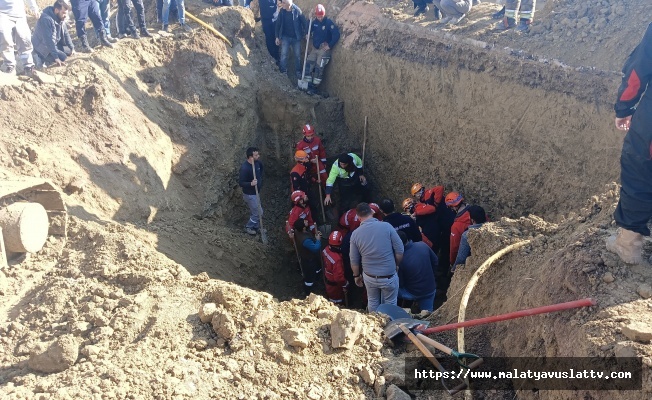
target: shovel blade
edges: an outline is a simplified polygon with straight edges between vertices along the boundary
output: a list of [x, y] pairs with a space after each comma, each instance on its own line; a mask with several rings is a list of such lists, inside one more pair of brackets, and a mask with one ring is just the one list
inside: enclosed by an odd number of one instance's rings
[[428, 324], [428, 322], [414, 319], [410, 318], [400, 318], [391, 321], [385, 326], [384, 331], [385, 335], [390, 339], [394, 339], [399, 337], [403, 335], [403, 332], [399, 325], [405, 326], [409, 330], [410, 330], [420, 325]]
[[307, 90], [308, 88], [308, 82], [302, 79], [299, 79], [298, 82], [298, 88], [302, 90]]
[[382, 304], [378, 306], [376, 311], [379, 313], [384, 314], [389, 316], [391, 320], [402, 319], [406, 318], [409, 319], [411, 318], [410, 314], [400, 307], [395, 305], [389, 304]]
[[261, 233], [261, 242], [266, 245], [268, 244], [268, 240], [267, 233], [263, 231]]

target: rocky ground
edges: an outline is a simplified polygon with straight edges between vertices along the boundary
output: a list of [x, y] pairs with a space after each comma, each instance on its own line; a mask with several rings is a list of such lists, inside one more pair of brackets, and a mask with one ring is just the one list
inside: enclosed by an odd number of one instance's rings
[[[0, 179], [22, 175], [46, 177], [62, 188], [71, 218], [67, 242], [51, 238], [43, 250], [0, 271], [0, 398], [93, 399], [158, 398], [290, 399], [369, 398], [407, 399], [403, 363], [405, 355], [419, 355], [413, 346], [394, 345], [383, 336], [383, 317], [338, 309], [316, 294], [300, 300], [301, 279], [281, 229], [287, 210], [287, 171], [298, 129], [306, 120], [316, 124], [332, 154], [359, 146], [361, 130], [344, 125], [344, 104], [337, 98], [309, 97], [297, 91], [283, 75], [273, 72], [252, 13], [244, 9], [214, 8], [190, 1], [187, 9], [218, 27], [234, 44], [233, 48], [202, 30], [148, 40], [119, 42], [115, 48], [73, 58], [66, 67], [50, 71], [56, 83], [17, 80], [0, 88]], [[446, 304], [428, 318], [436, 325], [457, 320], [460, 295], [473, 272], [484, 260], [506, 245], [528, 239], [532, 243], [503, 258], [482, 277], [470, 299], [466, 319], [587, 297], [597, 300], [597, 307], [466, 329], [466, 349], [482, 355], [641, 356], [645, 367], [644, 391], [617, 394], [618, 398], [650, 399], [651, 268], [626, 266], [604, 248], [604, 239], [615, 230], [611, 216], [617, 200], [617, 185], [595, 187], [594, 196], [581, 202], [582, 208], [558, 211], [565, 216], [553, 222], [526, 213], [518, 203], [493, 210], [493, 223], [470, 235], [473, 255], [466, 267], [455, 274]], [[498, 6], [484, 3], [473, 12], [469, 21], [449, 32], [560, 59], [564, 63], [614, 71], [643, 31], [646, 2], [559, 2], [547, 1], [530, 36], [488, 33], [489, 16]], [[267, 246], [241, 232], [247, 214], [239, 197], [235, 174], [245, 148], [253, 143], [260, 146], [269, 173], [263, 203], [272, 245]], [[506, 393], [474, 392], [474, 398], [613, 398], [613, 392], [528, 392], [515, 390]], [[430, 15], [416, 20], [408, 16], [411, 5], [378, 3], [391, 18], [435, 29]], [[454, 332], [433, 337], [455, 348]], [[439, 398], [447, 396], [410, 390], [415, 398]], [[326, 3], [335, 15], [347, 2]], [[387, 158], [382, 161], [403, 167], [403, 160]], [[548, 199], [556, 197], [555, 189], [545, 192]], [[633, 23], [623, 22], [623, 8]], [[582, 38], [568, 45], [564, 37]], [[387, 194], [396, 189], [380, 187]]]

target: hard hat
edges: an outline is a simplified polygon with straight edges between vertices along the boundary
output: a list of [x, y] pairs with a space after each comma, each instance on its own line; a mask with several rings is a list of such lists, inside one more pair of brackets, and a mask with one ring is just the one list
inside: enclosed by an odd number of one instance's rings
[[291, 201], [296, 204], [297, 203], [306, 196], [305, 192], [298, 190], [291, 193]]
[[329, 245], [334, 246], [341, 246], [341, 245], [343, 241], [343, 236], [341, 232], [339, 231], [333, 231], [329, 236], [328, 241]]
[[456, 206], [460, 204], [464, 199], [462, 195], [460, 193], [456, 192], [451, 192], [446, 195], [445, 200], [445, 204], [448, 206]]
[[308, 154], [305, 151], [301, 150], [297, 150], [294, 156], [295, 160], [299, 161], [303, 161], [307, 159], [308, 158]]
[[315, 16], [320, 17], [326, 16], [325, 15], [326, 11], [324, 6], [321, 4], [317, 4], [316, 8], [315, 9]]
[[370, 208], [372, 209], [374, 214], [382, 212], [381, 211], [379, 205], [375, 203], [369, 203]]
[[420, 183], [417, 183], [413, 184], [410, 191], [412, 196], [414, 196], [420, 191], [423, 189], [424, 189], [424, 185]]
[[315, 134], [315, 131], [313, 126], [309, 124], [306, 124], [303, 128], [303, 134], [306, 136], [311, 136]]
[[412, 198], [407, 198], [402, 202], [402, 206], [403, 210], [407, 210], [411, 208], [415, 203], [415, 200]]

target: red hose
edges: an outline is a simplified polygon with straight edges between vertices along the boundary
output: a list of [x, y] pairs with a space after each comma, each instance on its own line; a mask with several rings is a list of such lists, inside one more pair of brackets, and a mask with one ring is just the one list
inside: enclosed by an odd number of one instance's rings
[[597, 304], [594, 300], [589, 298], [569, 302], [550, 305], [503, 314], [487, 317], [434, 327], [425, 329], [419, 332], [425, 335], [438, 332], [466, 327], [479, 325], [513, 319], [529, 316], [583, 307], [594, 306]]

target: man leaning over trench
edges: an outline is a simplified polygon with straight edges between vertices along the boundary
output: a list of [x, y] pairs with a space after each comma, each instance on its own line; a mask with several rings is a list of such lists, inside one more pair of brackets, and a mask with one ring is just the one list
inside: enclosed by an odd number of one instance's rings
[[[239, 184], [242, 189], [243, 194], [243, 198], [250, 211], [250, 216], [244, 230], [251, 235], [255, 235], [260, 228], [260, 218], [262, 215], [262, 205], [260, 205], [256, 193], [256, 186], [260, 192], [262, 186], [263, 178], [263, 164], [259, 159], [260, 155], [257, 147], [249, 147], [246, 151], [247, 158], [240, 167], [239, 176]], [[254, 176], [254, 167], [255, 169], [255, 179]]]
[[404, 248], [403, 244], [395, 229], [388, 223], [382, 222], [373, 217], [373, 211], [368, 203], [359, 203], [356, 208], [356, 212], [362, 224], [351, 234], [350, 249], [350, 256], [351, 266], [356, 285], [360, 287], [366, 286], [368, 299], [368, 312], [373, 313], [381, 303], [396, 305], [399, 285], [397, 271], [403, 258]]
[[650, 231], [647, 225], [652, 215], [652, 93], [647, 89], [652, 77], [652, 22], [648, 27], [642, 40], [630, 55], [624, 65], [622, 83], [618, 91], [618, 97], [614, 107], [616, 115], [615, 124], [618, 130], [626, 131], [621, 156], [621, 183], [620, 198], [613, 217], [619, 227], [618, 233], [607, 239], [606, 246], [608, 250], [617, 253], [624, 262], [632, 264], [642, 264], [642, 248], [645, 236], [650, 236]]

